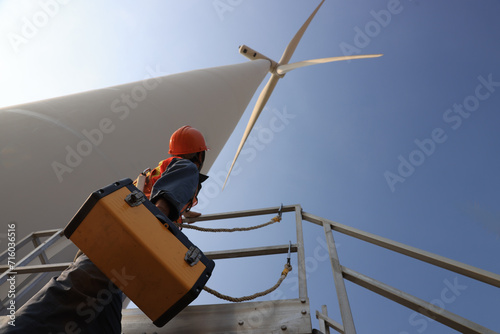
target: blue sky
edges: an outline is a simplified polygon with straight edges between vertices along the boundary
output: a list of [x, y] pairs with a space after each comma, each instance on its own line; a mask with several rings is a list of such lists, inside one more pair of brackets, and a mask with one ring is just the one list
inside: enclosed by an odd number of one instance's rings
[[[500, 252], [499, 170], [500, 72], [500, 46], [498, 40], [500, 4], [496, 1], [346, 0], [327, 0], [306, 32], [291, 61], [355, 54], [384, 53], [382, 58], [331, 63], [295, 70], [280, 80], [239, 159], [240, 167], [222, 193], [219, 181], [233, 157], [256, 98], [252, 102], [209, 173], [212, 177], [201, 194], [199, 210], [206, 214], [300, 203], [305, 211], [499, 274], [500, 266], [495, 256]], [[238, 54], [238, 45], [245, 44], [278, 61], [285, 47], [319, 1], [248, 0], [174, 1], [60, 1], [1, 1], [0, 107], [141, 80], [150, 67], [167, 74], [248, 61]], [[441, 300], [447, 309], [498, 332], [499, 289], [400, 256], [335, 233], [341, 264], [429, 301]], [[346, 283], [358, 333], [454, 333], [447, 328], [357, 286]], [[275, 283], [285, 261], [285, 255], [244, 260], [220, 260], [208, 286], [237, 297], [265, 289]], [[263, 231], [230, 235], [209, 235], [187, 230], [186, 235], [205, 251], [282, 244], [295, 240], [293, 215], [286, 215], [284, 221]], [[306, 247], [310, 265], [309, 290], [312, 312], [327, 303], [331, 317], [340, 322], [329, 261], [314, 255], [315, 249], [322, 249], [322, 228], [305, 223]], [[451, 281], [463, 287], [450, 302], [443, 302], [442, 293]], [[282, 293], [290, 299], [298, 295], [292, 284], [283, 284]], [[218, 303], [216, 299], [202, 293], [196, 303]], [[243, 220], [246, 225], [266, 222], [270, 217]], [[50, 14], [48, 20], [37, 21], [43, 11]]]

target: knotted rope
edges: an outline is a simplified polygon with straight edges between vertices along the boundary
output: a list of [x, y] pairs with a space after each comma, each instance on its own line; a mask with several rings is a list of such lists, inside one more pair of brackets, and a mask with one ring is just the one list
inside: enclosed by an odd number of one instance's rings
[[249, 296], [245, 296], [237, 298], [224, 295], [206, 286], [205, 285], [204, 290], [208, 292], [221, 299], [232, 302], [240, 302], [252, 300], [259, 297], [264, 296], [272, 292], [278, 288], [286, 277], [288, 273], [292, 270], [292, 266], [287, 263], [282, 271], [281, 276], [278, 280], [276, 284], [272, 287], [264, 291], [260, 292], [254, 294]]
[[270, 220], [270, 221], [262, 224], [250, 227], [230, 228], [206, 228], [194, 225], [183, 224], [179, 224], [180, 227], [190, 229], [207, 232], [229, 232], [248, 231], [253, 230], [267, 226], [281, 221], [281, 216], [278, 215]]
[[[289, 258], [288, 257], [288, 261], [285, 265], [280, 277], [277, 282], [274, 286], [264, 291], [256, 293], [252, 295], [240, 297], [236, 298], [222, 294], [206, 286], [205, 285], [204, 290], [213, 295], [221, 299], [232, 302], [240, 302], [252, 300], [262, 296], [264, 296], [276, 290], [281, 284], [288, 274], [292, 269]], [[278, 215], [274, 217], [268, 222], [258, 225], [250, 227], [228, 228], [206, 228], [193, 225], [181, 224], [175, 224], [180, 228], [186, 228], [206, 232], [229, 232], [248, 231], [253, 230], [267, 226], [281, 221], [281, 216], [283, 205], [281, 205]]]

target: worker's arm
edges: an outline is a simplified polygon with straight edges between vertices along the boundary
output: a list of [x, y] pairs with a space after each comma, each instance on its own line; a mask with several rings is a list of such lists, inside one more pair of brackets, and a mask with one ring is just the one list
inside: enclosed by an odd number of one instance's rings
[[171, 164], [154, 185], [151, 194], [151, 202], [156, 205], [163, 212], [168, 211], [167, 217], [173, 221], [177, 220], [183, 207], [192, 199], [197, 189], [199, 180], [199, 171], [195, 164], [188, 160], [184, 159], [180, 159], [171, 163]]
[[[168, 217], [170, 213], [170, 206], [166, 200], [162, 198], [161, 198], [156, 202], [156, 206]], [[195, 218], [201, 216], [201, 213], [193, 211], [185, 211], [183, 214], [184, 217], [189, 218]], [[194, 222], [188, 222], [190, 224]]]
[[183, 216], [187, 218], [195, 218], [201, 216], [201, 213], [193, 211], [189, 210], [191, 211], [187, 211], [183, 213]]
[[[183, 216], [187, 218], [195, 218], [201, 216], [201, 213], [190, 210], [183, 213]], [[208, 179], [208, 176], [204, 174], [200, 173], [199, 176], [199, 180], [198, 191], [201, 190], [202, 186], [202, 183]], [[188, 224], [191, 224], [195, 222], [193, 222], [188, 222]]]

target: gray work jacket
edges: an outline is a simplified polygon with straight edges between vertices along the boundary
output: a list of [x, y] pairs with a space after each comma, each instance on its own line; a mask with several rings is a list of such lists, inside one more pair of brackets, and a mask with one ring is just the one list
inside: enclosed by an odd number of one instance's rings
[[181, 211], [197, 194], [201, 188], [201, 183], [207, 179], [208, 177], [200, 173], [196, 165], [190, 161], [191, 160], [174, 158], [160, 178], [153, 186], [151, 193], [151, 202], [154, 204], [161, 198], [165, 199], [170, 205], [170, 213], [168, 218], [173, 221], [177, 220], [182, 212]]

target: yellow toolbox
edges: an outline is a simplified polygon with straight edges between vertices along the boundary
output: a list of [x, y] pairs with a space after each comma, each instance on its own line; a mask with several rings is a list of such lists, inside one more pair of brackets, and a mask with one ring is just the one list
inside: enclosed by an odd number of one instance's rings
[[214, 267], [214, 262], [206, 257], [173, 223], [134, 186], [131, 179], [124, 179], [92, 193], [64, 230], [65, 235], [82, 250], [97, 267], [113, 282], [159, 327], [164, 325], [197, 297], [209, 278]]

